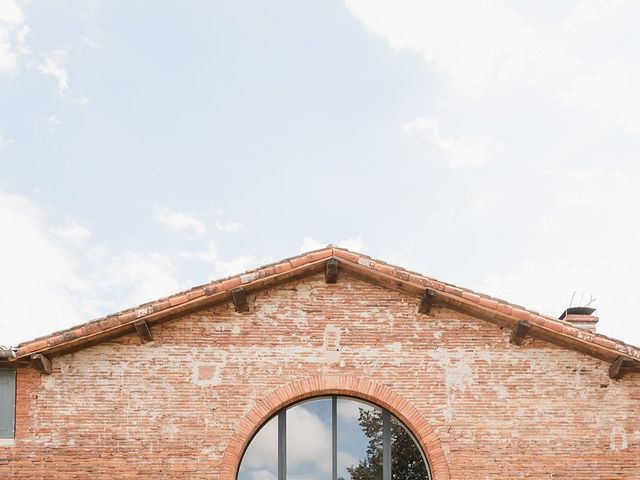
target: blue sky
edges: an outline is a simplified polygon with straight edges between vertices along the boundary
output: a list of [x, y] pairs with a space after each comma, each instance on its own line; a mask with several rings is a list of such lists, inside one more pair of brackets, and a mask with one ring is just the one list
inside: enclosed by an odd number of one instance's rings
[[544, 2], [461, 1], [156, 2], [42, 1], [0, 0], [0, 310], [0, 343], [10, 345], [183, 289], [333, 242], [449, 282], [486, 292], [552, 315], [559, 315], [574, 295], [574, 305], [596, 296], [602, 332], [640, 345], [640, 294], [634, 274], [640, 269], [639, 175], [640, 123], [640, 43], [635, 25], [640, 5], [629, 0], [583, 0]]

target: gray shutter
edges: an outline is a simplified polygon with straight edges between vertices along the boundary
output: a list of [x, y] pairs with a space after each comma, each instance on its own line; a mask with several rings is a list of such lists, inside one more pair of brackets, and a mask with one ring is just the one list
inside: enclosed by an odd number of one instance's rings
[[16, 381], [16, 374], [15, 370], [0, 370], [0, 438], [14, 438], [15, 400], [16, 395], [15, 391]]

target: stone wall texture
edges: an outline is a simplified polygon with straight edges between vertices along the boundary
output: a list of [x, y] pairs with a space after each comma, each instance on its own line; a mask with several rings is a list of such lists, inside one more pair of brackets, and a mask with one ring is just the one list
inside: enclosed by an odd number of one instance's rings
[[0, 478], [33, 479], [153, 478], [233, 480], [243, 448], [260, 425], [279, 408], [307, 396], [336, 393], [358, 396], [386, 407], [407, 423], [421, 443], [430, 462], [434, 479], [640, 479], [640, 374], [629, 374], [619, 381], [608, 378], [608, 364], [573, 351], [528, 338], [522, 347], [509, 344], [509, 331], [458, 312], [435, 307], [430, 315], [417, 314], [418, 299], [341, 274], [337, 284], [326, 284], [321, 274], [248, 296], [250, 312], [238, 314], [231, 303], [209, 308], [151, 328], [155, 341], [145, 344], [134, 334], [53, 359], [53, 375], [42, 375], [30, 368], [18, 368], [15, 445], [0, 447]]

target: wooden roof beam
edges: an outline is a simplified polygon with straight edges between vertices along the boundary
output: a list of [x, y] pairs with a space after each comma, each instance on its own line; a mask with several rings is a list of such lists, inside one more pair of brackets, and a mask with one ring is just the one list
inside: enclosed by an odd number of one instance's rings
[[337, 283], [338, 272], [338, 268], [339, 262], [334, 258], [332, 258], [327, 261], [325, 273], [325, 279], [326, 283], [333, 284]]
[[515, 328], [513, 330], [510, 337], [510, 343], [519, 346], [523, 344], [525, 338], [530, 332], [531, 327], [530, 323], [524, 320], [519, 320], [516, 324]]
[[612, 363], [609, 369], [609, 377], [612, 379], [621, 379], [627, 370], [634, 371], [639, 371], [639, 365], [632, 359], [628, 357], [624, 356], [620, 356]]
[[149, 327], [146, 321], [142, 320], [138, 320], [134, 322], [134, 326], [143, 343], [147, 343], [153, 341], [153, 337]]
[[436, 293], [434, 290], [427, 288], [424, 292], [418, 310], [419, 313], [424, 314], [430, 314], [436, 295]]
[[237, 313], [248, 312], [249, 308], [244, 288], [239, 287], [232, 290], [232, 299]]
[[31, 356], [31, 365], [38, 371], [43, 374], [50, 375], [52, 372], [52, 367], [51, 360], [47, 357], [41, 354], [35, 354]]

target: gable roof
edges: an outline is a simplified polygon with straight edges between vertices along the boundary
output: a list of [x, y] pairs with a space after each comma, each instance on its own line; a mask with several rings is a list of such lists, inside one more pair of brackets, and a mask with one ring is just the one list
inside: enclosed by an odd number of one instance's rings
[[421, 275], [370, 257], [341, 248], [330, 246], [322, 249], [302, 254], [234, 276], [219, 280], [117, 313], [19, 344], [11, 361], [26, 362], [35, 354], [53, 356], [84, 348], [135, 331], [141, 320], [150, 325], [175, 318], [179, 315], [200, 308], [231, 301], [234, 289], [242, 288], [247, 294], [288, 281], [325, 270], [329, 260], [334, 259], [340, 271], [387, 288], [403, 292], [417, 298], [422, 298], [428, 293], [437, 303], [504, 327], [515, 329], [526, 324], [526, 335], [581, 352], [608, 362], [623, 362], [624, 370], [640, 370], [640, 348], [589, 330], [579, 328], [567, 322], [529, 310], [505, 301]]

